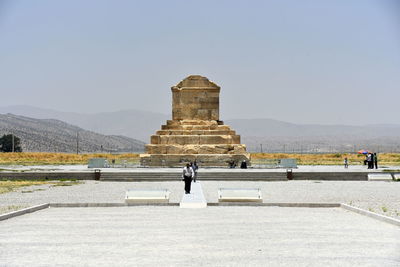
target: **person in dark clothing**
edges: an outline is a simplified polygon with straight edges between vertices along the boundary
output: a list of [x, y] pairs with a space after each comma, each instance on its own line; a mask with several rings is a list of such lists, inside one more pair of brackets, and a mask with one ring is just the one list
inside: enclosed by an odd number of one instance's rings
[[348, 166], [348, 159], [346, 156], [344, 159], [344, 168], [346, 168], [347, 170]]
[[374, 153], [374, 158], [373, 156], [374, 162], [373, 160], [375, 167], [375, 169], [378, 169], [378, 160], [377, 155], [378, 154]]
[[190, 164], [194, 173], [193, 178], [193, 182], [196, 182], [197, 178], [197, 174], [198, 166], [196, 161], [194, 161], [194, 162]]
[[236, 166], [236, 164], [234, 160], [230, 160], [232, 161], [229, 161], [229, 168], [235, 168]]
[[371, 153], [371, 160], [370, 165], [371, 163], [370, 169], [374, 169], [374, 157], [375, 159], [374, 153]]
[[242, 169], [247, 169], [247, 162], [244, 160], [243, 160], [240, 167]]
[[192, 168], [189, 164], [185, 164], [187, 165], [183, 168], [182, 179], [185, 183], [185, 188], [184, 186], [185, 192], [185, 194], [190, 194], [191, 188], [191, 184], [194, 173], [193, 169]]
[[367, 158], [366, 160], [368, 165], [368, 169], [372, 169], [373, 167], [373, 162], [372, 153], [368, 153]]

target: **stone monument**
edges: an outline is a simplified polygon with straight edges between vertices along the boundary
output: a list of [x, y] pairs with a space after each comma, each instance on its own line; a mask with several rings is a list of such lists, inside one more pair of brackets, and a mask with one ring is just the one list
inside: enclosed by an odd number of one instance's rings
[[167, 120], [166, 125], [161, 125], [161, 130], [157, 131], [155, 135], [152, 135], [150, 144], [146, 145], [146, 154], [140, 154], [141, 166], [161, 166], [172, 167], [181, 166], [185, 163], [196, 160], [200, 166], [223, 166], [227, 167], [229, 163], [233, 161], [237, 164], [244, 160], [249, 161], [249, 155], [246, 151], [246, 146], [240, 143], [240, 136], [236, 132], [219, 120], [219, 101], [220, 87], [206, 78], [198, 75], [191, 75], [171, 88], [172, 92], [172, 120]]

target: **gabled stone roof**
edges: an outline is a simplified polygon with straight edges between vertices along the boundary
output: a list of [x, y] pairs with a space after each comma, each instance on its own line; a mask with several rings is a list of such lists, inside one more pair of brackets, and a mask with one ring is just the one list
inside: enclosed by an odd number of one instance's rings
[[221, 89], [218, 85], [213, 82], [211, 82], [208, 78], [198, 75], [190, 75], [176, 85], [171, 88], [174, 89], [188, 89], [192, 88], [199, 89], [199, 88], [206, 89]]

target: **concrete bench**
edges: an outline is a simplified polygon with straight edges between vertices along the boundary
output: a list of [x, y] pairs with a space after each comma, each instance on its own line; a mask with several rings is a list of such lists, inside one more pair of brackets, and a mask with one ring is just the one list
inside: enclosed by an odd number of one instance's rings
[[399, 181], [400, 181], [400, 173], [397, 173], [393, 174], [393, 176], [394, 180]]
[[371, 173], [369, 174], [368, 175], [368, 181], [392, 181], [393, 179], [391, 174], [385, 173]]
[[221, 202], [262, 202], [262, 198], [261, 191], [259, 188], [220, 188], [218, 191], [218, 201]]
[[162, 203], [169, 203], [169, 199], [170, 191], [166, 189], [131, 189], [126, 192], [125, 203], [130, 204], [141, 204]]

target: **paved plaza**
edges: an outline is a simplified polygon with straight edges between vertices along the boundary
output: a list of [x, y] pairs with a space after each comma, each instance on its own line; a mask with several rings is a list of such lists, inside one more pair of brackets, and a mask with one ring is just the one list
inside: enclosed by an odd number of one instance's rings
[[[178, 206], [134, 206], [130, 207], [86, 208], [49, 208], [0, 222], [0, 266], [121, 266], [325, 266], [400, 266], [400, 227], [340, 208], [290, 208], [258, 206], [209, 206], [203, 209], [183, 209]], [[338, 181], [294, 181], [276, 182], [254, 181], [201, 181], [204, 196], [208, 203], [218, 202], [217, 188], [261, 188], [264, 203], [345, 203], [399, 219], [400, 203], [400, 182]], [[171, 191], [170, 203], [179, 203], [183, 194], [183, 181], [147, 182], [109, 182], [88, 180], [76, 185], [54, 187], [47, 185], [25, 187], [9, 193], [0, 194], [0, 207], [14, 206], [25, 207], [43, 203], [123, 203], [126, 189], [167, 189]]]
[[97, 208], [51, 208], [0, 222], [0, 266], [53, 266], [57, 265], [70, 266], [400, 266], [400, 231], [398, 227], [338, 208], [289, 208], [267, 207], [209, 207], [205, 209], [182, 209], [178, 207], [135, 206], [131, 207]]
[[[395, 218], [400, 219], [400, 182], [340, 181], [294, 181], [274, 182], [252, 181], [201, 181], [203, 192], [207, 202], [218, 202], [217, 192], [219, 188], [261, 188], [264, 203], [310, 203], [344, 203]], [[53, 187], [46, 185], [27, 187], [5, 194], [0, 194], [0, 207], [17, 205], [25, 207], [45, 203], [123, 203], [126, 190], [131, 189], [167, 189], [171, 191], [170, 202], [179, 203], [184, 192], [182, 181], [150, 182], [107, 182], [90, 180], [78, 185]]]

